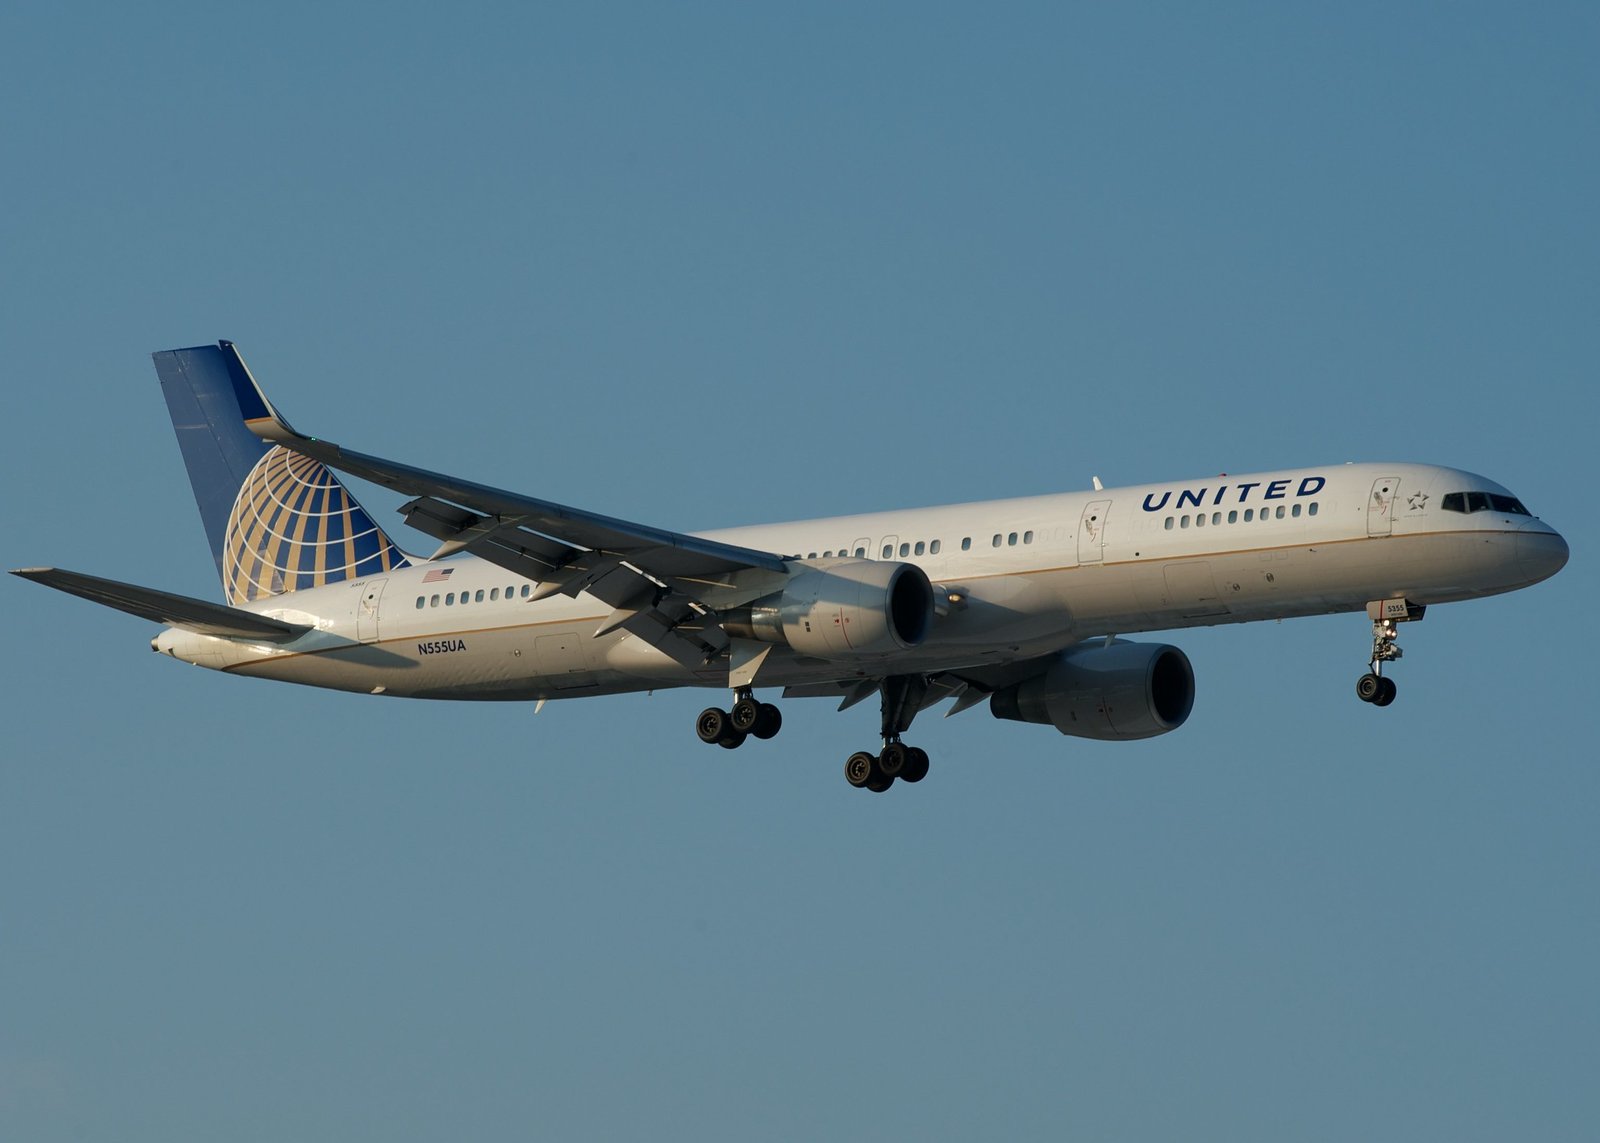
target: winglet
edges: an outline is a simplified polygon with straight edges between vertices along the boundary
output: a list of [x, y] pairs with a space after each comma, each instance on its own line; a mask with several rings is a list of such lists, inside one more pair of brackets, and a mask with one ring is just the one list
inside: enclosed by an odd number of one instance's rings
[[253, 377], [233, 343], [221, 339], [217, 346], [222, 353], [237, 402], [246, 425], [254, 434], [264, 440], [280, 443], [307, 438], [295, 430], [276, 410]]

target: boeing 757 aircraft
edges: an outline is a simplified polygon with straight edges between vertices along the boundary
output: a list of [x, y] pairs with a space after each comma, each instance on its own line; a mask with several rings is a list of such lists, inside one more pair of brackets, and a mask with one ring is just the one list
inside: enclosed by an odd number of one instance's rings
[[[994, 717], [1052, 726], [1065, 735], [1104, 740], [1147, 738], [1179, 728], [1191, 713], [1196, 684], [1188, 658], [1175, 646], [1122, 639], [1130, 633], [1341, 612], [1365, 612], [1373, 624], [1369, 664], [1355, 686], [1359, 699], [1382, 708], [1394, 700], [1399, 624], [1421, 619], [1429, 606], [1522, 589], [1554, 575], [1568, 560], [1568, 545], [1503, 486], [1469, 472], [1409, 462], [1348, 464], [1069, 493], [684, 534], [606, 516], [359, 453], [295, 431], [264, 396], [231, 342], [153, 355], [223, 587], [225, 605], [48, 567], [14, 574], [168, 625], [151, 643], [156, 652], [215, 670], [377, 695], [438, 699], [535, 700], [690, 686], [730, 690], [732, 702], [704, 709], [694, 727], [702, 741], [729, 749], [779, 732], [781, 713], [755, 691], [782, 687], [784, 697], [832, 697], [844, 708], [878, 695], [881, 743], [846, 760], [847, 781], [877, 792], [927, 776], [928, 753], [902, 740], [918, 713], [948, 698], [952, 715], [987, 702]], [[333, 469], [412, 496], [400, 510], [407, 523], [440, 543], [428, 558], [404, 554], [344, 489]]]

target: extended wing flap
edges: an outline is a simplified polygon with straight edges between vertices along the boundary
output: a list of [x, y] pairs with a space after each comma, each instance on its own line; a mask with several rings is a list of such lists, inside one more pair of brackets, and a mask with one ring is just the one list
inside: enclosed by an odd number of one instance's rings
[[214, 636], [278, 642], [290, 641], [313, 629], [269, 618], [246, 611], [193, 598], [57, 568], [16, 569], [12, 574], [103, 605], [156, 622]]

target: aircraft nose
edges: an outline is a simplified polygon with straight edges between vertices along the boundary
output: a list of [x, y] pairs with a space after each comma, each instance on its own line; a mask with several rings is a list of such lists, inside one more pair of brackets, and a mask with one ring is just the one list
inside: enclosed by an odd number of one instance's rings
[[1541, 525], [1527, 524], [1517, 533], [1516, 548], [1518, 563], [1532, 581], [1539, 581], [1554, 575], [1567, 563], [1569, 556], [1568, 545], [1560, 534]]

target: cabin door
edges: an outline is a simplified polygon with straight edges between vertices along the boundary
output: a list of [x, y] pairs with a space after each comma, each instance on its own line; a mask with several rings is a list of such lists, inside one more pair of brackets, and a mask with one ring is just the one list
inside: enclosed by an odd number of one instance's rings
[[378, 640], [379, 632], [379, 613], [381, 598], [387, 582], [386, 577], [366, 582], [362, 590], [362, 595], [357, 608], [357, 634], [359, 642], [368, 643]]
[[1391, 534], [1393, 513], [1398, 494], [1399, 477], [1387, 476], [1378, 479], [1374, 482], [1369, 499], [1367, 515], [1369, 536], [1386, 536]]
[[1080, 563], [1100, 562], [1103, 557], [1105, 538], [1105, 527], [1111, 502], [1107, 499], [1094, 501], [1087, 505], [1083, 511], [1078, 532], [1078, 558]]

